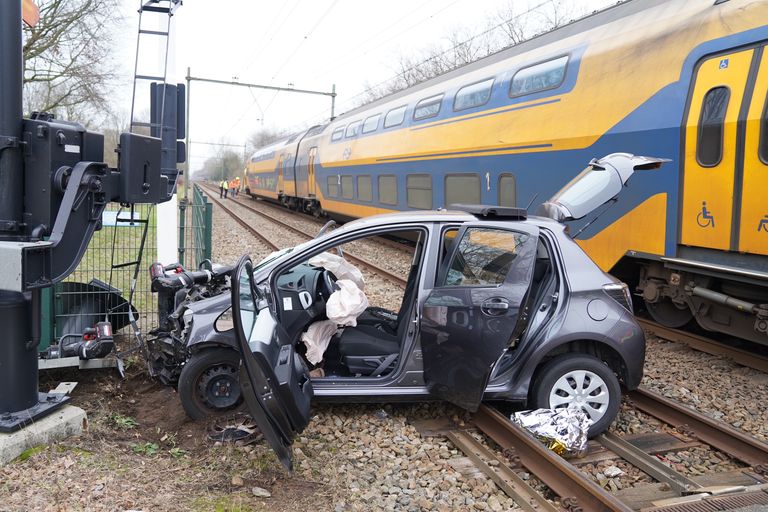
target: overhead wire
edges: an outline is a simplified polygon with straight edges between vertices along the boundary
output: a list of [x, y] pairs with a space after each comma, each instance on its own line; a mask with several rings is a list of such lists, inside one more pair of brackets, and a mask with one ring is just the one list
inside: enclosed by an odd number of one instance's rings
[[528, 14], [545, 5], [551, 3], [551, 0], [545, 0], [521, 13], [499, 23], [484, 31], [458, 43], [451, 47], [437, 54], [420, 61], [406, 69], [401, 71], [395, 75], [365, 89], [359, 93], [344, 101], [347, 104], [382, 85], [406, 75], [407, 73], [428, 62], [444, 55], [478, 38], [488, 34], [502, 27], [507, 24], [517, 20], [521, 17]]
[[[335, 57], [337, 64], [331, 67], [323, 66], [318, 67], [310, 71], [309, 78], [315, 78], [325, 76], [333, 70], [337, 69], [342, 65], [349, 65], [350, 62], [355, 62], [357, 58], [366, 55], [370, 50], [366, 49], [355, 53], [350, 52]], [[420, 5], [408, 12], [391, 24], [377, 32], [356, 46], [357, 50], [364, 48], [370, 43], [389, 30], [394, 27], [417, 11], [422, 9], [436, 0], [430, 0], [429, 2]], [[379, 43], [379, 45], [384, 44], [401, 35], [421, 25], [427, 21], [448, 8], [463, 0], [455, 0], [438, 11], [430, 13], [427, 17], [419, 19], [416, 23], [385, 40]], [[322, 69], [326, 70], [321, 73], [317, 71]]]

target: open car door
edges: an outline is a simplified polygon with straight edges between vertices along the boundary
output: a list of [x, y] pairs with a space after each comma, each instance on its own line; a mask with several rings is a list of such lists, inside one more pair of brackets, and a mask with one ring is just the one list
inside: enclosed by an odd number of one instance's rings
[[253, 264], [249, 256], [242, 256], [232, 275], [231, 288], [233, 321], [235, 331], [242, 357], [239, 380], [241, 388], [251, 415], [283, 465], [292, 472], [292, 458], [291, 445], [295, 435], [303, 430], [309, 422], [310, 404], [313, 391], [306, 366], [284, 334], [276, 320], [265, 298], [260, 295], [253, 278]]
[[467, 224], [451, 242], [437, 275], [436, 284], [427, 297], [421, 311], [421, 341], [425, 382], [430, 393], [471, 411], [475, 411], [481, 402], [491, 371], [503, 352], [525, 327], [528, 320], [526, 306], [536, 255], [539, 231], [537, 227], [518, 223], [485, 223]]

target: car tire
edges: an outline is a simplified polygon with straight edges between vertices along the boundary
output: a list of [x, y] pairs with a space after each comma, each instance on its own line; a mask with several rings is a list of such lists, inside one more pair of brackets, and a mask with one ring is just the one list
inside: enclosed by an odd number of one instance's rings
[[[554, 358], [543, 365], [537, 374], [530, 394], [534, 408], [555, 408], [567, 407], [569, 403], [583, 401], [583, 409], [591, 418], [597, 415], [598, 419], [591, 425], [588, 434], [591, 439], [606, 430], [616, 417], [621, 403], [621, 391], [618, 379], [611, 369], [600, 360], [592, 356], [568, 353]], [[587, 395], [578, 396], [578, 387], [584, 392], [593, 384], [598, 386]], [[559, 396], [558, 404], [551, 403]], [[582, 385], [577, 384], [580, 378]], [[593, 400], [598, 396], [600, 400]]]
[[236, 409], [243, 401], [238, 379], [240, 362], [240, 354], [235, 350], [224, 348], [208, 348], [195, 353], [189, 359], [181, 371], [177, 387], [182, 405], [187, 415], [193, 420], [197, 420], [217, 415]]

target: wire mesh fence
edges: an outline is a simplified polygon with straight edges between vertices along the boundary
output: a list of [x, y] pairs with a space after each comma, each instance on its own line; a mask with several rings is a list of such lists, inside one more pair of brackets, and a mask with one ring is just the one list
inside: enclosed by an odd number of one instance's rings
[[[141, 331], [147, 332], [158, 324], [156, 295], [152, 293], [148, 268], [157, 258], [157, 210], [151, 205], [138, 205], [133, 208], [122, 207], [118, 204], [110, 204], [102, 218], [102, 229], [95, 233], [78, 267], [64, 282], [44, 291], [40, 352], [45, 351], [50, 344], [58, 343], [70, 336], [81, 337], [84, 330], [103, 320], [111, 321], [114, 333], [129, 332], [129, 308], [133, 312]], [[188, 267], [197, 267], [201, 261], [211, 256], [212, 206], [199, 188], [195, 186], [189, 199], [179, 199], [178, 216], [178, 261]]]

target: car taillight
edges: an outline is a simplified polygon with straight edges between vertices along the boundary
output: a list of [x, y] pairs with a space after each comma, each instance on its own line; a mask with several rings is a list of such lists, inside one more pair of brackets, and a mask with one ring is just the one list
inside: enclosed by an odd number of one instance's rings
[[624, 283], [610, 283], [612, 284], [607, 284], [602, 287], [606, 294], [621, 305], [631, 313], [633, 313], [633, 306], [631, 296], [628, 285]]

